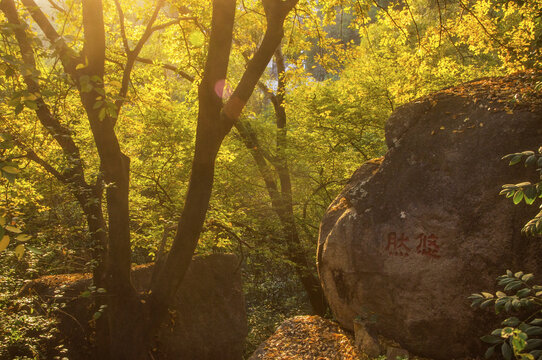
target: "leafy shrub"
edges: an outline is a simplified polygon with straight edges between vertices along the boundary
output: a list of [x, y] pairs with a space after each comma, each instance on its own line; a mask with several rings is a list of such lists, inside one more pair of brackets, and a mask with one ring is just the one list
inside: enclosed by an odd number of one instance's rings
[[[535, 166], [540, 175], [540, 181], [535, 183], [527, 182], [523, 182], [516, 184], [504, 184], [500, 193], [500, 194], [512, 199], [515, 204], [519, 204], [522, 200], [529, 205], [533, 204], [537, 199], [542, 197], [542, 148], [541, 146], [536, 154], [534, 151], [525, 151], [518, 153], [508, 154], [502, 158], [509, 161], [509, 165], [515, 165], [523, 162], [526, 167], [531, 166]], [[542, 209], [541, 210], [523, 227], [522, 232], [528, 235], [538, 235], [542, 233]], [[541, 204], [540, 209], [542, 208]]]
[[[20, 262], [16, 260], [16, 264], [11, 268], [4, 266], [0, 267], [1, 274], [0, 279], [0, 320], [0, 339], [4, 339], [0, 343], [0, 359], [64, 359], [67, 351], [58, 338], [57, 322], [53, 314], [62, 304], [53, 303], [46, 303], [36, 296], [19, 297], [18, 292], [23, 283], [19, 268]], [[3, 265], [7, 265], [4, 261]]]
[[476, 293], [470, 296], [473, 307], [486, 308], [493, 306], [497, 314], [504, 312], [516, 315], [506, 319], [500, 324], [504, 327], [493, 330], [491, 334], [483, 336], [481, 340], [491, 345], [485, 353], [486, 358], [490, 358], [499, 350], [503, 357], [507, 360], [514, 358], [525, 360], [542, 360], [542, 285], [529, 285], [533, 278], [533, 274], [525, 274], [521, 271], [514, 273], [508, 269], [506, 273], [498, 278], [498, 285], [503, 287], [503, 291], [498, 291], [494, 294], [486, 292]]

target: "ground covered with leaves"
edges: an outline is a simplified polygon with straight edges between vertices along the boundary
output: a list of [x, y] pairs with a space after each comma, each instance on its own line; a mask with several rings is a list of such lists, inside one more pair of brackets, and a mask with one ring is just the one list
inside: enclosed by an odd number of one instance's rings
[[298, 316], [284, 321], [276, 332], [257, 349], [249, 360], [289, 359], [290, 360], [321, 360], [328, 359], [339, 360], [360, 359], [360, 354], [355, 347], [354, 342], [354, 337], [339, 327], [338, 323], [316, 316]]

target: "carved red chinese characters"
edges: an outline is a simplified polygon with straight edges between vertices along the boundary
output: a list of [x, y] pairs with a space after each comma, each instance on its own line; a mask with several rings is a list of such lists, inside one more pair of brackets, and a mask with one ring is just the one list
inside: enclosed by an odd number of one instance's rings
[[[387, 241], [385, 249], [390, 256], [409, 256], [410, 252], [414, 252], [414, 249], [407, 246], [410, 238], [403, 233], [398, 237], [396, 232], [390, 232], [387, 237]], [[439, 258], [441, 257], [439, 253], [440, 247], [438, 243], [438, 237], [434, 234], [427, 235], [421, 232], [416, 238], [419, 242], [415, 248], [415, 253], [432, 258]]]

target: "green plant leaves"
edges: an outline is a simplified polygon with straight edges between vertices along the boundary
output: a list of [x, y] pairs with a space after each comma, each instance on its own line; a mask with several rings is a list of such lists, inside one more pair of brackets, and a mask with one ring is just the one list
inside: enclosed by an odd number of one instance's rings
[[501, 347], [501, 352], [505, 360], [511, 360], [513, 355], [512, 350], [509, 344], [505, 342], [504, 342], [502, 346]]
[[484, 335], [479, 339], [486, 343], [493, 344], [499, 344], [503, 342], [502, 338], [497, 336], [489, 335]]

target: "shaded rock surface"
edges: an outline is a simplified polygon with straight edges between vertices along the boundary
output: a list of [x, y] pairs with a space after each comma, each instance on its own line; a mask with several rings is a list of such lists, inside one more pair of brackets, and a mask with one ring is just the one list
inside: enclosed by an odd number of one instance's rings
[[359, 359], [360, 354], [355, 348], [353, 336], [341, 329], [337, 323], [317, 316], [298, 316], [284, 321], [273, 335], [263, 343], [260, 346], [248, 360], [314, 360], [321, 359], [350, 360]]
[[[170, 317], [161, 330], [155, 355], [155, 359], [232, 360], [242, 360], [244, 348], [244, 341], [248, 331], [242, 285], [241, 275], [238, 269], [238, 260], [235, 255], [214, 254], [206, 256], [195, 256], [177, 294], [175, 303], [170, 310]], [[59, 315], [59, 329], [68, 350], [68, 358], [73, 359], [87, 359], [91, 350], [92, 327], [91, 299], [79, 297], [91, 283], [89, 274], [70, 274], [42, 277], [26, 285], [20, 293], [24, 294], [31, 291], [45, 298], [52, 298], [57, 294], [56, 302], [66, 302], [67, 305]], [[138, 291], [148, 291], [153, 268], [150, 264], [135, 267], [132, 272], [132, 282]]]
[[398, 108], [391, 116], [386, 126], [386, 139], [389, 150], [385, 157], [365, 163], [353, 175], [349, 183], [328, 209], [321, 223], [318, 253], [318, 267], [324, 291], [334, 315], [345, 328], [353, 329], [353, 320], [357, 317], [372, 323], [379, 334], [396, 341], [411, 353], [437, 359], [459, 358], [483, 353], [484, 347], [477, 339], [494, 325], [495, 314], [471, 310], [467, 297], [474, 292], [495, 289], [495, 278], [508, 268], [542, 275], [542, 243], [541, 239], [524, 237], [519, 231], [538, 210], [523, 203], [515, 207], [510, 200], [498, 195], [503, 184], [538, 180], [534, 168], [510, 167], [501, 157], [509, 153], [538, 149], [542, 144], [542, 94], [534, 90], [535, 78], [534, 74], [520, 74], [504, 78], [483, 79], [444, 90]]

